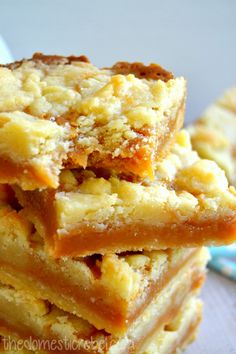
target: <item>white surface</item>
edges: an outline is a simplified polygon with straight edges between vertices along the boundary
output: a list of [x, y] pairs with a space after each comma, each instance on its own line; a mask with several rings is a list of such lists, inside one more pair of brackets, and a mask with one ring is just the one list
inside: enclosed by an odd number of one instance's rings
[[204, 309], [204, 317], [202, 322], [197, 340], [187, 350], [186, 354], [236, 354], [236, 282], [231, 281], [220, 275], [212, 271], [209, 271], [207, 281], [203, 290], [202, 298], [205, 304]]
[[188, 80], [189, 92], [187, 106], [187, 119], [191, 120], [195, 117], [226, 88], [236, 83], [236, 72], [235, 68], [236, 56], [236, 0], [184, 0], [178, 1], [172, 0], [67, 0], [0, 0], [0, 32], [9, 44], [14, 57], [18, 59], [31, 56], [33, 52], [38, 51], [54, 54], [87, 54], [96, 65], [107, 66], [118, 60], [153, 62], [158, 62], [175, 73], [184, 75]]

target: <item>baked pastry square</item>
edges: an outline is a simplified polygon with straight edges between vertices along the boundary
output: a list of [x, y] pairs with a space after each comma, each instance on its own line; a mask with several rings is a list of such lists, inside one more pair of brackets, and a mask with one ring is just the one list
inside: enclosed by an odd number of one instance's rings
[[[179, 353], [185, 350], [188, 345], [196, 338], [197, 331], [202, 317], [202, 302], [195, 297], [192, 297], [183, 305], [178, 314], [173, 320], [166, 324], [162, 329], [155, 331], [154, 335], [150, 339], [150, 343], [144, 346], [147, 348], [139, 350], [139, 353], [146, 354], [162, 354]], [[17, 347], [17, 341], [21, 340], [21, 343], [25, 343], [24, 347], [32, 349], [17, 350], [17, 354], [47, 354], [52, 351], [40, 350], [34, 350], [41, 347], [39, 346], [40, 340], [32, 342], [31, 347], [30, 346], [30, 341], [26, 341], [25, 337], [18, 334], [9, 327], [9, 324], [5, 323], [0, 326], [0, 334], [2, 334], [0, 349], [0, 354], [12, 354], [13, 350]], [[61, 343], [61, 350], [55, 353], [60, 353], [63, 349], [63, 353], [71, 353], [69, 349], [73, 345], [68, 341], [66, 346], [66, 340], [61, 342], [58, 338], [55, 342], [51, 341], [53, 343], [59, 347], [59, 343]], [[87, 340], [88, 350], [84, 351], [82, 349], [84, 342], [80, 341], [81, 345], [81, 349], [73, 350], [73, 353], [88, 353], [89, 347], [89, 343], [92, 347], [92, 341]], [[54, 321], [53, 325], [55, 328], [60, 320], [60, 312], [56, 313], [55, 312], [53, 317]], [[70, 318], [59, 325], [61, 328], [66, 326], [70, 320]], [[106, 353], [113, 353], [111, 347], [110, 351], [100, 350], [101, 354]], [[50, 341], [43, 342], [48, 344], [43, 346], [50, 349]], [[74, 347], [78, 342], [74, 341]], [[65, 343], [65, 348], [63, 348], [63, 343]], [[102, 338], [100, 338], [100, 342], [102, 342]], [[93, 342], [96, 343], [96, 338]], [[94, 353], [95, 351], [89, 353]]]
[[[65, 257], [56, 260], [48, 255], [45, 251], [43, 241], [37, 233], [33, 233], [33, 227], [24, 217], [22, 212], [17, 212], [8, 205], [2, 204], [0, 211], [0, 278], [14, 286], [31, 293], [35, 296], [49, 301], [61, 308], [78, 316], [83, 317], [99, 329], [105, 328], [108, 332], [118, 335], [124, 334], [128, 327], [132, 325], [150, 303], [154, 297], [168, 286], [174, 276], [184, 271], [200, 260], [201, 262], [207, 258], [206, 250], [197, 249], [181, 249], [145, 252], [127, 252], [120, 254], [95, 255], [86, 257], [73, 259], [69, 257]], [[203, 281], [200, 277], [199, 282]]]
[[85, 57], [70, 57], [46, 56], [37, 53], [30, 59], [0, 67], [0, 183], [17, 184], [26, 190], [49, 187], [56, 188], [59, 183], [58, 175], [62, 168], [79, 168], [94, 167], [104, 168], [139, 179], [154, 178], [155, 164], [167, 153], [176, 133], [182, 125], [185, 101], [186, 84], [183, 78], [174, 78], [173, 74], [154, 64], [147, 66], [140, 63], [118, 63], [108, 69], [99, 69], [89, 63]]
[[236, 186], [236, 144], [235, 140], [236, 134], [236, 88], [235, 87], [226, 91], [223, 96], [207, 108], [197, 121], [191, 126], [188, 129], [191, 135], [191, 139], [193, 147], [199, 154], [203, 158], [207, 158], [216, 162], [225, 172], [231, 184]]
[[122, 337], [118, 337], [97, 329], [86, 321], [69, 313], [62, 310], [53, 304], [40, 298], [35, 297], [31, 293], [15, 287], [9, 284], [1, 283], [0, 290], [0, 321], [3, 328], [8, 329], [12, 331], [22, 338], [31, 338], [46, 339], [51, 341], [56, 339], [68, 344], [77, 344], [78, 348], [78, 353], [106, 353], [115, 354], [144, 352], [146, 347], [150, 344], [150, 340], [167, 325], [170, 326], [170, 324], [189, 301], [198, 294], [201, 286], [199, 279], [204, 277], [205, 260], [198, 260], [183, 272], [173, 277], [172, 281], [161, 293], [157, 295], [141, 315], [127, 330]]
[[89, 171], [67, 170], [63, 171], [60, 177], [60, 187], [56, 190], [51, 189], [40, 191], [23, 191], [19, 188], [15, 188], [17, 197], [24, 210], [25, 215], [35, 226], [39, 234], [46, 240], [50, 252], [54, 257], [67, 256], [84, 256], [96, 253], [100, 254], [142, 250], [163, 249], [177, 247], [196, 247], [204, 245], [214, 245], [229, 244], [236, 240], [236, 195], [234, 187], [229, 187], [224, 171], [219, 168], [215, 162], [199, 158], [196, 152], [192, 150], [189, 135], [185, 130], [178, 132], [175, 144], [167, 157], [156, 165], [155, 180], [151, 183], [134, 183], [106, 173], [106, 171]]

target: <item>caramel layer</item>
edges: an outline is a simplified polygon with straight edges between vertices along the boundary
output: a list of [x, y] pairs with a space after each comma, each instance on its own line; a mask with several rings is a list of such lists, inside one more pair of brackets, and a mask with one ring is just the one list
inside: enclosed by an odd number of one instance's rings
[[36, 52], [31, 59], [25, 59], [18, 61], [5, 65], [0, 65], [0, 67], [6, 67], [10, 69], [15, 69], [21, 66], [24, 62], [33, 60], [31, 61], [37, 62], [39, 61], [49, 65], [54, 64], [64, 64], [64, 65], [73, 63], [74, 62], [82, 62], [89, 63], [89, 59], [85, 56], [84, 55], [78, 56], [68, 56], [68, 57], [56, 55], [44, 55], [43, 53], [37, 52]]
[[51, 175], [46, 173], [48, 171], [36, 168], [31, 165], [26, 163], [18, 164], [14, 161], [9, 158], [4, 156], [0, 156], [0, 167], [1, 165], [0, 173], [0, 177], [1, 183], [14, 183], [14, 181], [28, 179], [33, 181], [32, 184], [37, 186], [46, 187], [56, 188], [57, 185]]
[[[52, 246], [51, 238], [47, 234], [47, 239], [51, 247], [51, 251], [54, 257], [69, 256], [78, 256], [78, 254], [82, 256], [98, 253], [104, 254], [108, 252], [121, 252], [129, 250], [135, 251], [142, 250], [144, 247], [146, 250], [171, 248], [180, 247], [196, 247], [215, 244], [220, 245], [233, 243], [236, 239], [236, 219], [234, 215], [234, 218], [220, 219], [198, 223], [193, 221], [174, 225], [166, 225], [161, 227], [141, 224], [136, 224], [116, 226], [111, 226], [102, 232], [91, 225], [81, 225], [75, 229], [63, 235], [54, 234], [54, 243]], [[51, 220], [44, 219], [44, 225], [48, 223], [46, 229], [51, 228]]]

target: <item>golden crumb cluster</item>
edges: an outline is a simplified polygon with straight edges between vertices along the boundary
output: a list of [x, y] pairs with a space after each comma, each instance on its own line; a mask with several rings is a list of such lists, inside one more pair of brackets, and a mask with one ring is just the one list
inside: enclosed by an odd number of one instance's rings
[[107, 223], [126, 222], [133, 222], [137, 220], [152, 224], [168, 223], [186, 220], [191, 217], [198, 218], [209, 216], [213, 217], [218, 208], [222, 208], [227, 215], [231, 208], [236, 208], [235, 190], [228, 190], [228, 182], [222, 170], [213, 162], [199, 159], [198, 155], [191, 148], [189, 137], [186, 131], [180, 131], [176, 143], [167, 159], [157, 165], [155, 183], [148, 185], [133, 183], [113, 177], [108, 179], [98, 178], [91, 172], [86, 172], [84, 181], [80, 184], [71, 171], [64, 171], [61, 176], [61, 185], [65, 185], [66, 190], [56, 193], [55, 203], [57, 211], [59, 228], [72, 228], [79, 222]]
[[227, 177], [232, 185], [236, 186], [236, 145], [235, 141], [236, 131], [236, 88], [234, 87], [225, 92], [225, 94], [213, 104], [207, 108], [205, 112], [201, 116], [194, 124], [188, 128], [191, 135], [191, 139], [194, 149], [199, 153], [200, 157], [210, 159], [216, 162], [225, 172]]

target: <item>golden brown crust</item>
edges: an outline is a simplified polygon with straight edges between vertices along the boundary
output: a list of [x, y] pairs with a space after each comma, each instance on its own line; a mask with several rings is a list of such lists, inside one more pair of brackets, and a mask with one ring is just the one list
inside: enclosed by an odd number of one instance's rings
[[83, 62], [88, 63], [90, 62], [88, 58], [84, 55], [78, 56], [73, 56], [75, 55], [68, 56], [50, 55], [44, 55], [43, 53], [37, 52], [33, 54], [32, 60], [35, 61], [42, 61], [48, 64], [57, 64], [61, 62], [62, 60], [63, 64], [70, 64], [73, 62], [79, 61]]
[[73, 55], [69, 56], [49, 55], [44, 55], [43, 53], [37, 52], [33, 54], [32, 58], [20, 60], [21, 61], [16, 61], [12, 63], [5, 65], [0, 65], [0, 66], [9, 68], [10, 70], [15, 69], [19, 67], [25, 62], [31, 61], [36, 62], [42, 62], [48, 65], [57, 64], [62, 64], [67, 65], [72, 63], [73, 62], [82, 62], [89, 63], [89, 59], [85, 56], [83, 55], [79, 56], [75, 56]]
[[140, 62], [131, 63], [125, 62], [118, 62], [112, 66], [111, 70], [115, 73], [124, 75], [133, 74], [137, 77], [142, 79], [142, 78], [155, 80], [159, 80], [159, 79], [165, 82], [169, 80], [174, 78], [174, 75], [170, 72], [164, 69], [159, 65], [155, 64], [151, 64], [147, 66]]
[[[120, 61], [114, 64], [111, 68], [106, 68], [112, 70], [116, 74], [120, 74], [124, 75], [133, 74], [137, 77], [143, 79], [141, 78], [156, 80], [161, 80], [165, 82], [169, 80], [174, 78], [173, 73], [166, 70], [159, 65], [155, 64], [151, 64], [147, 66], [140, 62], [129, 63], [129, 62]], [[89, 59], [84, 55], [78, 56], [70, 55], [72, 56], [47, 55], [37, 52], [33, 54], [32, 58], [24, 59], [20, 61], [16, 61], [12, 63], [5, 65], [0, 65], [0, 66], [4, 66], [10, 69], [15, 69], [21, 66], [23, 63], [28, 61], [39, 62], [49, 65], [61, 64], [66, 65], [70, 64], [74, 62], [79, 62], [90, 63]]]

